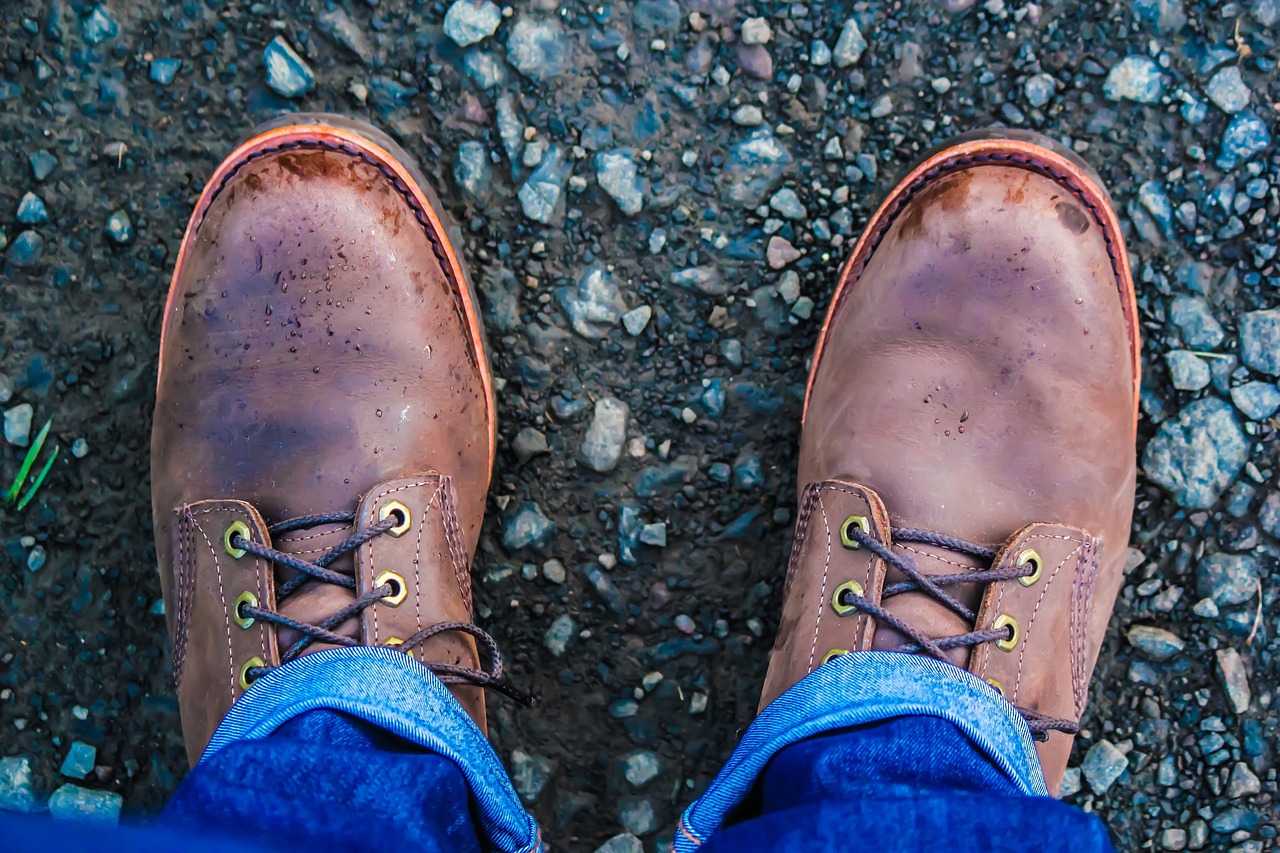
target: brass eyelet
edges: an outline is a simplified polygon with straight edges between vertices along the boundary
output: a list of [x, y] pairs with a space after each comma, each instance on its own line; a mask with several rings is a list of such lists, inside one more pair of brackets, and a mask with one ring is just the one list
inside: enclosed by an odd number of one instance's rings
[[846, 591], [860, 597], [864, 595], [864, 589], [861, 583], [854, 580], [850, 580], [838, 586], [833, 593], [831, 602], [833, 608], [838, 615], [842, 616], [858, 609], [855, 605], [844, 603], [843, 595]]
[[1010, 615], [1006, 613], [998, 616], [991, 626], [995, 629], [1012, 628], [1010, 636], [1006, 639], [995, 641], [996, 646], [1003, 651], [1008, 652], [1012, 651], [1017, 645], [1020, 639], [1020, 628], [1017, 621]]
[[390, 647], [401, 646], [405, 641], [401, 638], [392, 636], [394, 637], [387, 638], [383, 645]]
[[409, 508], [401, 502], [393, 500], [381, 505], [378, 512], [378, 518], [380, 522], [395, 514], [401, 519], [399, 524], [389, 529], [386, 533], [397, 538], [405, 534], [411, 527], [411, 514]]
[[833, 648], [826, 653], [823, 658], [820, 665], [824, 665], [830, 661], [836, 658], [849, 653], [847, 649]]
[[989, 678], [984, 680], [992, 687], [999, 692], [1002, 697], [1007, 697], [1004, 687], [1001, 681]]
[[239, 677], [239, 683], [242, 689], [247, 690], [256, 678], [249, 678], [249, 670], [265, 666], [264, 662], [261, 657], [255, 656], [245, 663], [240, 670]]
[[1034, 570], [1032, 574], [1027, 576], [1018, 578], [1019, 583], [1024, 586], [1029, 587], [1036, 583], [1040, 578], [1042, 574], [1043, 564], [1043, 558], [1033, 549], [1026, 549], [1019, 554], [1016, 561], [1016, 565], [1020, 567], [1028, 564], [1032, 565]]
[[392, 571], [384, 571], [374, 579], [374, 588], [389, 584], [393, 586], [392, 592], [381, 599], [381, 603], [394, 607], [403, 602], [407, 596], [407, 584], [402, 576]]
[[224, 533], [224, 550], [235, 559], [239, 559], [248, 552], [244, 549], [234, 547], [232, 543], [236, 535], [247, 541], [252, 541], [252, 531], [245, 522], [237, 520], [230, 524]]
[[840, 528], [841, 540], [844, 547], [851, 549], [858, 549], [862, 547], [860, 543], [851, 537], [849, 532], [851, 526], [856, 526], [860, 528], [864, 534], [870, 536], [870, 525], [867, 516], [852, 515], [845, 519]]
[[249, 591], [243, 591], [235, 601], [232, 610], [232, 620], [242, 629], [247, 629], [254, 625], [256, 620], [255, 617], [244, 615], [241, 610], [242, 605], [247, 605], [253, 607], [257, 607], [259, 603], [258, 597]]

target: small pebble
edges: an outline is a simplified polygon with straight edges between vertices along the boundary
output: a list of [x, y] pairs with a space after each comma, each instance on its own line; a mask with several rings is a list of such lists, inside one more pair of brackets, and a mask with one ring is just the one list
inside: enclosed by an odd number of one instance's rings
[[502, 9], [490, 0], [457, 0], [449, 8], [445, 14], [443, 26], [445, 34], [458, 45], [465, 47], [479, 42], [492, 35], [497, 29], [502, 19]]
[[65, 784], [56, 790], [48, 801], [48, 809], [53, 819], [102, 822], [114, 825], [118, 823], [123, 801], [121, 795], [111, 792], [90, 790], [71, 784]]
[[181, 60], [174, 58], [158, 58], [152, 60], [149, 67], [149, 75], [151, 80], [159, 85], [166, 86], [173, 82], [181, 66]]
[[268, 86], [278, 94], [286, 98], [297, 98], [311, 91], [315, 85], [315, 75], [307, 63], [282, 36], [276, 35], [263, 50], [262, 58], [266, 69]]
[[833, 51], [833, 59], [837, 67], [841, 69], [847, 68], [857, 63], [868, 46], [855, 19], [850, 18], [844, 24], [837, 42]]
[[118, 245], [126, 245], [134, 240], [134, 233], [131, 221], [127, 213], [123, 210], [116, 210], [109, 216], [105, 228], [107, 236]]
[[71, 745], [69, 751], [62, 764], [60, 770], [61, 774], [70, 778], [81, 780], [85, 779], [93, 770], [96, 757], [96, 747], [76, 740]]
[[50, 218], [47, 208], [43, 200], [31, 192], [27, 192], [22, 197], [17, 208], [16, 217], [19, 222], [33, 225], [47, 223]]
[[743, 44], [750, 45], [765, 45], [772, 39], [772, 31], [767, 19], [760, 17], [753, 17], [745, 20], [741, 28], [741, 35]]
[[1135, 55], [1125, 58], [1112, 67], [1104, 83], [1103, 92], [1109, 100], [1129, 100], [1141, 103], [1157, 103], [1163, 92], [1164, 81], [1158, 65], [1148, 57]]
[[5, 439], [8, 443], [20, 447], [26, 447], [29, 442], [34, 410], [32, 404], [23, 403], [4, 411], [3, 430]]

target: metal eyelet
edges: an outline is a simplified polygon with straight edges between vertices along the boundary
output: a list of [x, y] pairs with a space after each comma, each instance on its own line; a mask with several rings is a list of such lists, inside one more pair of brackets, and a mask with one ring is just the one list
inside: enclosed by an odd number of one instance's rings
[[1004, 687], [1001, 681], [989, 678], [984, 680], [992, 687], [999, 692], [1002, 697], [1007, 697]]
[[870, 536], [870, 527], [868, 518], [865, 516], [853, 515], [845, 519], [840, 528], [842, 546], [851, 549], [858, 549], [862, 547], [859, 542], [851, 537], [849, 532], [851, 526], [856, 526], [861, 529], [864, 534]]
[[854, 580], [850, 580], [838, 586], [833, 593], [831, 601], [833, 608], [838, 615], [842, 616], [858, 609], [855, 605], [844, 603], [843, 594], [847, 592], [860, 597], [864, 595], [864, 589], [861, 583]]
[[1019, 554], [1016, 561], [1016, 565], [1020, 567], [1028, 564], [1032, 565], [1034, 570], [1032, 574], [1027, 576], [1018, 578], [1019, 583], [1024, 586], [1029, 587], [1036, 583], [1040, 578], [1042, 574], [1043, 564], [1043, 558], [1033, 549], [1026, 549]]
[[243, 591], [235, 601], [232, 610], [232, 620], [242, 629], [247, 629], [254, 625], [256, 620], [255, 617], [244, 615], [241, 610], [242, 605], [247, 605], [253, 607], [258, 607], [259, 601], [255, 594], [249, 591]]
[[394, 607], [403, 602], [407, 596], [407, 584], [402, 576], [392, 571], [384, 571], [374, 579], [374, 588], [389, 584], [393, 586], [392, 592], [382, 598], [381, 603]]
[[1013, 650], [1017, 645], [1020, 639], [1020, 628], [1017, 621], [1009, 614], [1005, 613], [998, 616], [992, 625], [993, 629], [1012, 628], [1010, 635], [1007, 639], [994, 641], [996, 645], [1001, 651], [1009, 652]]
[[224, 550], [236, 560], [246, 555], [247, 550], [234, 547], [232, 543], [237, 535], [247, 541], [252, 541], [252, 531], [245, 522], [237, 520], [230, 524], [224, 533]]
[[849, 653], [847, 649], [833, 648], [826, 653], [823, 658], [820, 665], [824, 665], [830, 661], [836, 658]]
[[249, 670], [265, 666], [264, 662], [261, 657], [255, 656], [245, 663], [240, 670], [239, 677], [239, 683], [242, 689], [247, 690], [254, 681], [256, 681], [256, 677], [252, 678], [249, 677]]
[[399, 516], [400, 520], [398, 524], [387, 531], [388, 535], [398, 538], [409, 531], [411, 524], [411, 514], [409, 508], [404, 504], [398, 501], [392, 500], [381, 505], [378, 512], [378, 518], [380, 522], [394, 514]]

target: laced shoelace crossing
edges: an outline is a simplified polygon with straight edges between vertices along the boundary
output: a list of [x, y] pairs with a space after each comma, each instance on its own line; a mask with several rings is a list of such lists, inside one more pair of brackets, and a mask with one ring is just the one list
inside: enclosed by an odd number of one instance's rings
[[[978, 614], [946, 591], [946, 587], [968, 584], [984, 584], [1016, 580], [1034, 574], [1038, 569], [1031, 565], [1015, 565], [1002, 568], [980, 568], [948, 574], [928, 575], [921, 571], [914, 559], [883, 544], [856, 525], [848, 525], [846, 532], [849, 538], [901, 572], [907, 579], [884, 587], [881, 601], [909, 592], [923, 592], [969, 623], [976, 624]], [[864, 613], [899, 632], [912, 640], [891, 651], [929, 655], [947, 663], [947, 651], [993, 642], [1010, 641], [1016, 638], [1016, 629], [1010, 626], [989, 628], [941, 638], [931, 638], [881, 606], [850, 590], [841, 593], [841, 603]], [[995, 560], [998, 549], [932, 531], [909, 528], [891, 528], [893, 542], [931, 545], [974, 557], [989, 563]], [[1074, 734], [1079, 728], [1073, 721], [1046, 716], [1030, 710], [1015, 706], [1038, 741], [1046, 739], [1050, 730]]]
[[[231, 545], [277, 565], [295, 570], [299, 573], [276, 590], [276, 608], [288, 597], [309, 582], [327, 583], [354, 591], [357, 585], [353, 576], [329, 567], [336, 561], [377, 537], [389, 532], [402, 522], [394, 514], [358, 531], [311, 562], [235, 534], [230, 539]], [[383, 646], [408, 653], [438, 634], [454, 631], [468, 634], [475, 639], [489, 661], [488, 671], [438, 662], [428, 662], [424, 665], [446, 684], [465, 684], [494, 689], [526, 705], [532, 705], [534, 700], [502, 680], [504, 665], [497, 643], [487, 632], [468, 622], [447, 621], [434, 624], [416, 633], [399, 644]], [[239, 604], [237, 617], [257, 619], [298, 632], [303, 635], [279, 656], [282, 664], [295, 659], [315, 641], [344, 646], [363, 645], [358, 640], [336, 633], [335, 628], [387, 597], [399, 592], [394, 583], [385, 583], [359, 596], [318, 624], [311, 624], [288, 617], [278, 611], [243, 602]], [[355, 524], [356, 512], [304, 516], [270, 525], [267, 530], [273, 538], [286, 533], [327, 524]], [[246, 673], [248, 680], [254, 680], [269, 671], [270, 667], [251, 667]]]

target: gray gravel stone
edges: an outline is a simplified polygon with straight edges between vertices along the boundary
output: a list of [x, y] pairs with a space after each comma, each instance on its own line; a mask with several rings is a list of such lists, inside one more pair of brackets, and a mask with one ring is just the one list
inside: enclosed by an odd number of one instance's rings
[[1236, 114], [1229, 124], [1221, 142], [1219, 155], [1215, 164], [1222, 169], [1232, 169], [1267, 148], [1271, 143], [1271, 134], [1265, 122], [1250, 111], [1243, 111]]
[[1239, 653], [1234, 648], [1226, 648], [1215, 652], [1219, 677], [1229, 702], [1236, 714], [1243, 714], [1248, 710], [1251, 703], [1251, 693], [1246, 666]]
[[507, 518], [503, 531], [503, 544], [509, 551], [531, 546], [540, 550], [545, 549], [550, 543], [555, 531], [555, 524], [547, 518], [536, 503], [527, 501], [520, 504]]
[[104, 229], [107, 236], [112, 242], [118, 245], [126, 245], [132, 242], [134, 238], [134, 232], [130, 217], [123, 209], [116, 209], [108, 218]]
[[556, 584], [563, 584], [567, 578], [567, 570], [561, 561], [552, 559], [545, 562], [542, 567], [543, 576], [550, 582]]
[[1157, 63], [1146, 56], [1134, 55], [1125, 58], [1112, 67], [1104, 83], [1104, 95], [1111, 100], [1129, 100], [1141, 103], [1157, 103], [1163, 92], [1164, 81]]
[[732, 147], [723, 177], [726, 195], [731, 202], [746, 207], [754, 207], [762, 203], [776, 187], [781, 180], [786, 167], [792, 163], [792, 158], [787, 148], [780, 143], [769, 128], [759, 128], [748, 138]]
[[118, 22], [103, 5], [99, 4], [94, 7], [88, 17], [83, 20], [82, 33], [85, 41], [91, 45], [97, 45], [115, 38], [119, 35], [120, 29]]
[[1173, 387], [1180, 390], [1193, 391], [1203, 389], [1211, 383], [1211, 375], [1209, 367], [1203, 360], [1192, 352], [1185, 350], [1176, 350], [1166, 354], [1165, 358]]
[[542, 20], [525, 17], [517, 21], [511, 30], [506, 42], [508, 59], [515, 68], [527, 77], [539, 82], [547, 82], [562, 73], [568, 60], [570, 47], [566, 31], [557, 19]]
[[600, 153], [596, 155], [595, 163], [598, 183], [614, 200], [622, 212], [629, 216], [634, 216], [644, 208], [644, 183], [639, 175], [633, 149], [625, 148]]
[[1157, 627], [1137, 625], [1130, 628], [1127, 634], [1129, 642], [1154, 660], [1161, 661], [1172, 658], [1184, 649], [1186, 644], [1181, 638], [1169, 631]]
[[766, 251], [766, 257], [769, 267], [776, 270], [781, 269], [801, 257], [801, 253], [787, 240], [779, 236], [775, 235], [770, 238]]
[[1200, 596], [1210, 598], [1220, 607], [1240, 605], [1250, 600], [1258, 592], [1259, 576], [1258, 560], [1250, 554], [1232, 554], [1221, 552], [1203, 557], [1197, 568], [1197, 591]]
[[47, 223], [50, 218], [46, 205], [40, 197], [30, 192], [26, 192], [20, 200], [16, 213], [16, 220], [22, 223], [33, 225]]
[[1249, 382], [1231, 389], [1231, 400], [1249, 420], [1260, 421], [1267, 419], [1280, 408], [1280, 388], [1270, 382]]
[[527, 753], [519, 749], [514, 749], [511, 754], [511, 775], [513, 786], [523, 802], [528, 805], [534, 803], [554, 773], [555, 765], [550, 759], [540, 755]]
[[1206, 93], [1211, 101], [1225, 112], [1233, 114], [1245, 109], [1251, 101], [1251, 92], [1244, 82], [1239, 67], [1232, 63], [1218, 71], [1210, 80], [1206, 88]]
[[595, 853], [643, 853], [644, 847], [640, 839], [629, 833], [621, 833], [611, 838], [603, 844], [596, 848]]
[[34, 785], [30, 759], [26, 756], [0, 758], [0, 811], [32, 814], [42, 810], [42, 804]]
[[1150, 479], [1172, 492], [1181, 506], [1198, 509], [1211, 507], [1239, 472], [1248, 458], [1249, 446], [1231, 406], [1221, 399], [1209, 397], [1189, 403], [1176, 417], [1162, 424], [1156, 435], [1149, 443], [1143, 458], [1143, 467]]
[[831, 64], [833, 57], [831, 49], [823, 40], [814, 40], [811, 44], [809, 56], [810, 56], [810, 64], [815, 67], [824, 67]]
[[1042, 73], [1029, 77], [1024, 84], [1024, 93], [1028, 102], [1034, 107], [1039, 108], [1047, 105], [1054, 95], [1056, 90], [1056, 80], [1050, 75]]
[[535, 457], [549, 453], [550, 449], [545, 434], [541, 431], [533, 427], [525, 427], [518, 432], [513, 441], [512, 447], [521, 463], [526, 462]]
[[472, 198], [478, 198], [485, 194], [492, 181], [491, 167], [488, 152], [483, 143], [476, 141], [466, 141], [459, 144], [454, 170], [455, 178], [463, 190]]
[[556, 296], [575, 332], [587, 339], [600, 339], [606, 337], [627, 310], [616, 277], [599, 264], [593, 264], [582, 275], [574, 288], [563, 287], [556, 290]]
[[837, 67], [843, 69], [851, 66], [858, 62], [868, 45], [860, 30], [858, 23], [855, 19], [851, 18], [845, 22], [833, 51], [832, 57]]
[[789, 188], [783, 188], [774, 193], [769, 202], [770, 207], [786, 219], [797, 221], [806, 219], [809, 213], [801, 202], [795, 191]]
[[628, 798], [623, 800], [620, 810], [619, 819], [624, 829], [636, 836], [644, 836], [653, 832], [659, 827], [652, 803], [646, 798]]
[[560, 146], [552, 144], [543, 158], [539, 166], [519, 190], [519, 199], [524, 213], [529, 219], [545, 224], [550, 224], [556, 216], [563, 194], [565, 185], [573, 168], [565, 162], [564, 153]]
[[29, 442], [34, 409], [31, 404], [23, 403], [4, 411], [4, 424], [3, 428], [5, 440], [9, 443], [21, 447], [26, 447]]
[[629, 408], [623, 401], [610, 397], [605, 397], [598, 400], [595, 405], [594, 416], [585, 436], [580, 451], [580, 457], [583, 463], [594, 470], [603, 473], [611, 471], [617, 467], [625, 442]]
[[48, 806], [51, 816], [56, 819], [100, 822], [115, 825], [118, 821], [124, 799], [118, 794], [106, 791], [88, 790], [72, 784], [65, 784], [56, 790], [49, 799]]
[[759, 17], [745, 19], [741, 27], [741, 35], [742, 43], [748, 45], [761, 45], [766, 44], [772, 39], [772, 31], [767, 19]]
[[646, 750], [636, 750], [624, 756], [621, 763], [623, 775], [627, 782], [634, 788], [642, 788], [656, 777], [661, 769], [660, 759], [654, 752]]
[[181, 60], [174, 58], [156, 58], [149, 63], [149, 76], [152, 81], [162, 86], [166, 86], [172, 83], [181, 67]]
[[28, 230], [21, 233], [9, 244], [6, 256], [6, 261], [16, 267], [23, 268], [34, 266], [44, 256], [45, 240], [39, 232], [32, 230]]
[[464, 47], [477, 43], [492, 35], [497, 29], [502, 19], [502, 9], [490, 0], [456, 0], [446, 12], [443, 24], [444, 32], [454, 43]]
[[1237, 799], [1258, 794], [1261, 790], [1261, 783], [1259, 779], [1244, 762], [1237, 762], [1232, 769], [1226, 791], [1228, 798]]
[[1183, 342], [1190, 348], [1200, 350], [1211, 350], [1219, 345], [1225, 337], [1225, 333], [1221, 325], [1214, 316], [1207, 302], [1200, 296], [1178, 295], [1171, 302], [1170, 319], [1179, 329]]
[[677, 271], [671, 275], [672, 284], [687, 289], [696, 291], [711, 296], [719, 296], [728, 293], [728, 284], [721, 276], [717, 267], [713, 266], [700, 266]]
[[1280, 489], [1273, 487], [1268, 494], [1258, 512], [1258, 520], [1260, 525], [1267, 534], [1276, 538], [1280, 538]]
[[1280, 376], [1280, 308], [1274, 308], [1245, 313], [1239, 317], [1239, 335], [1241, 360], [1249, 367], [1269, 375]]
[[346, 11], [340, 8], [334, 8], [321, 13], [317, 18], [317, 23], [321, 31], [367, 64], [374, 60], [374, 52], [365, 33]]
[[563, 614], [555, 619], [544, 635], [544, 646], [556, 657], [562, 656], [577, 630], [577, 626], [575, 620], [567, 614]]
[[35, 181], [42, 182], [54, 171], [58, 164], [58, 158], [48, 151], [42, 149], [31, 153], [28, 159]]
[[1089, 748], [1081, 765], [1081, 771], [1094, 792], [1104, 794], [1128, 767], [1128, 757], [1108, 740], [1101, 740]]
[[263, 61], [266, 68], [268, 86], [279, 95], [288, 98], [297, 98], [311, 91], [316, 83], [314, 73], [306, 62], [282, 36], [275, 36], [263, 50]]
[[652, 308], [647, 305], [642, 305], [623, 315], [622, 320], [623, 325], [627, 332], [634, 337], [640, 335], [647, 326], [652, 316]]
[[75, 779], [85, 779], [93, 770], [96, 758], [96, 747], [86, 743], [77, 741], [72, 743], [60, 769], [62, 775]]

